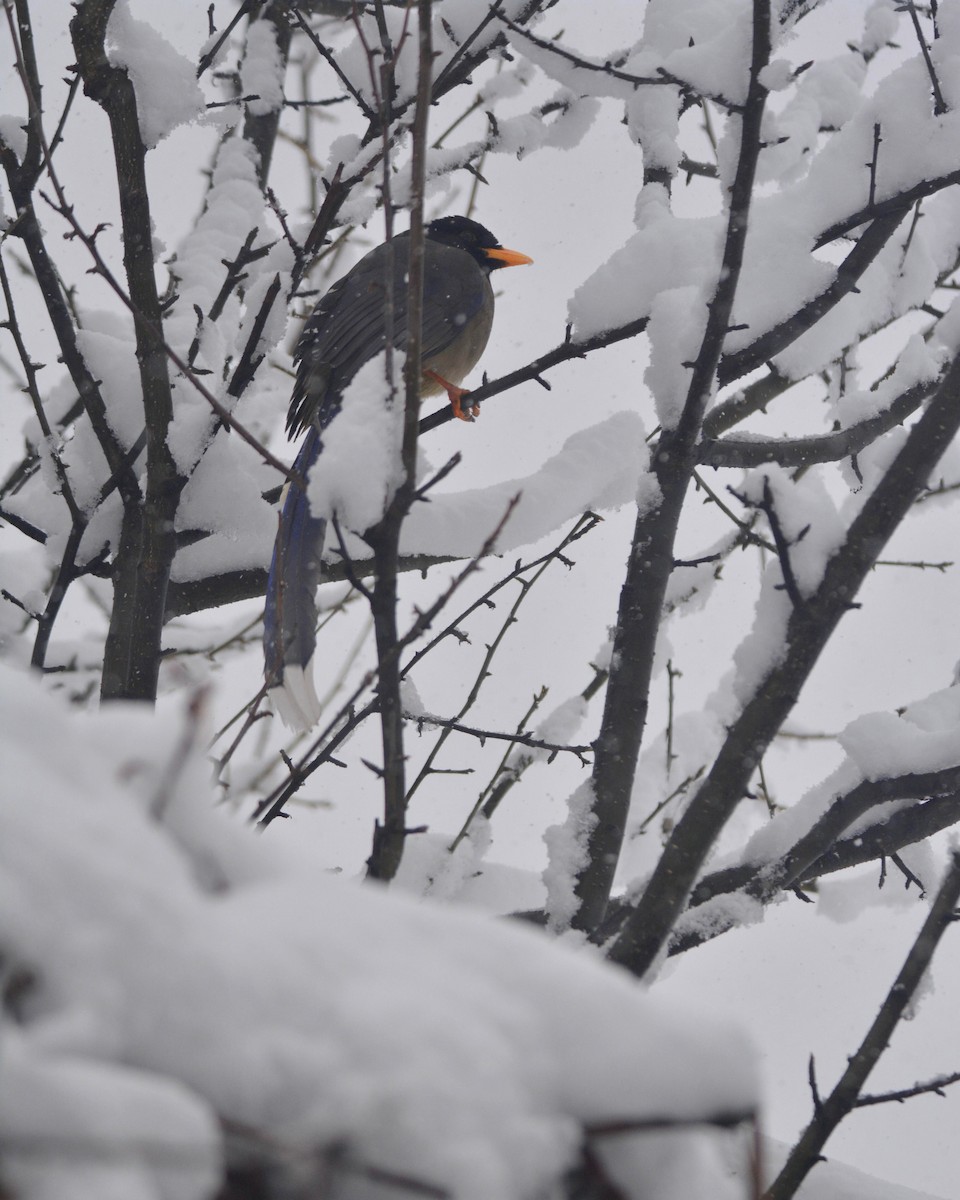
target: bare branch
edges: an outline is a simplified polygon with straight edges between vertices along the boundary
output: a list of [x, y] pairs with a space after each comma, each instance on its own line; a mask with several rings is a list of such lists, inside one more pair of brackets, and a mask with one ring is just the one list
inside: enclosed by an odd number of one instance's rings
[[[621, 593], [611, 670], [596, 753], [593, 781], [595, 822], [589, 838], [588, 863], [574, 888], [581, 905], [575, 921], [579, 928], [594, 930], [603, 918], [621, 847], [639, 749], [647, 715], [650, 676], [664, 592], [674, 557], [674, 538], [686, 492], [694, 471], [697, 442], [704, 413], [713, 386], [739, 280], [756, 169], [761, 147], [761, 125], [767, 92], [760, 80], [770, 54], [770, 8], [768, 0], [754, 0], [752, 50], [747, 98], [741, 122], [739, 156], [729, 200], [726, 236], [714, 295], [709, 305], [706, 327], [692, 371], [682, 414], [675, 429], [664, 431], [651, 457], [662, 500], [638, 512], [626, 577]], [[672, 900], [671, 923], [682, 902], [682, 894]]]
[[769, 330], [743, 349], [724, 355], [716, 376], [722, 387], [762, 366], [816, 324], [847, 295], [855, 290], [858, 281], [892, 236], [910, 207], [909, 203], [900, 205], [887, 215], [877, 217], [868, 227], [837, 270], [832, 283], [819, 295], [809, 301], [779, 325]]
[[915, 385], [902, 393], [882, 412], [834, 433], [798, 438], [723, 438], [716, 441], [702, 441], [699, 448], [699, 462], [713, 467], [748, 468], [774, 462], [786, 468], [807, 466], [817, 463], [834, 462], [857, 455], [891, 429], [900, 424], [936, 391], [937, 380]]
[[450, 719], [427, 713], [406, 714], [408, 720], [415, 722], [418, 727], [435, 726], [454, 732], [462, 733], [475, 738], [482, 743], [489, 739], [493, 740], [506, 741], [532, 749], [546, 751], [552, 755], [567, 753], [575, 755], [583, 764], [588, 765], [585, 756], [589, 754], [592, 748], [589, 744], [575, 745], [545, 741], [527, 733], [514, 731], [510, 732], [485, 729], [465, 725], [454, 719]]
[[960, 359], [954, 359], [931, 402], [911, 430], [901, 450], [852, 523], [843, 542], [827, 564], [820, 586], [789, 616], [783, 655], [768, 671], [732, 725], [713, 766], [675, 828], [641, 900], [613, 948], [611, 958], [642, 974], [651, 964], [681, 910], [710, 846], [746, 791], [753, 768], [792, 709], [801, 688], [833, 632], [886, 543], [926, 483], [927, 478], [960, 426]]
[[919, 18], [914, 0], [905, 0], [905, 6], [910, 16], [921, 51], [931, 82], [931, 87], [934, 98], [934, 106], [933, 111], [935, 116], [940, 116], [950, 111], [944, 98], [926, 39], [921, 28]]
[[960, 1082], [960, 1072], [938, 1076], [925, 1082], [916, 1084], [908, 1088], [872, 1095], [862, 1095], [857, 1098], [855, 1108], [867, 1107], [885, 1103], [900, 1103], [920, 1095], [933, 1094], [944, 1097], [946, 1088]]
[[945, 931], [955, 918], [955, 912], [960, 895], [960, 854], [955, 851], [929, 913], [907, 957], [878, 1014], [834, 1089], [822, 1102], [818, 1111], [792, 1150], [780, 1174], [765, 1194], [764, 1200], [790, 1200], [808, 1174], [821, 1158], [823, 1148], [836, 1127], [856, 1105], [861, 1091], [874, 1066], [888, 1045], [897, 1025], [907, 1009]]

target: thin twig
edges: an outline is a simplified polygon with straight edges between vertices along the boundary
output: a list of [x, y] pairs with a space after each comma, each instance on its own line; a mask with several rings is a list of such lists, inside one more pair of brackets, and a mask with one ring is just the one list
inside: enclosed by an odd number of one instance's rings
[[914, 0], [906, 0], [906, 8], [909, 13], [927, 70], [931, 81], [931, 86], [934, 99], [934, 116], [942, 116], [949, 111], [948, 106], [944, 98], [926, 39], [923, 34]]
[[256, 4], [258, 0], [244, 0], [214, 43], [199, 60], [197, 71], [198, 78], [206, 71], [215, 60], [220, 50], [233, 31], [243, 18]]
[[943, 934], [956, 917], [957, 904], [960, 899], [960, 852], [954, 851], [929, 913], [897, 977], [871, 1026], [834, 1089], [822, 1102], [820, 1108], [791, 1151], [786, 1163], [766, 1194], [764, 1200], [791, 1200], [807, 1175], [822, 1158], [822, 1150], [834, 1130], [855, 1106], [868, 1076], [887, 1047], [897, 1025], [910, 1005]]
[[878, 1094], [862, 1095], [858, 1097], [855, 1107], [859, 1108], [894, 1102], [900, 1103], [920, 1095], [933, 1094], [944, 1097], [946, 1088], [960, 1082], [960, 1071], [949, 1074], [938, 1076], [925, 1082], [916, 1084], [908, 1088]]
[[304, 17], [298, 5], [291, 5], [291, 12], [301, 29], [308, 37], [318, 52], [332, 69], [357, 104], [366, 119], [372, 123], [376, 120], [376, 112], [362, 95], [340, 66], [335, 55], [323, 43]]
[[[466, 610], [470, 613], [482, 605], [490, 605], [490, 596], [507, 581], [515, 580], [520, 584], [519, 589], [495, 636], [486, 646], [484, 655], [473, 682], [454, 720], [459, 722], [476, 702], [484, 682], [489, 676], [492, 662], [508, 632], [516, 622], [518, 610], [551, 563], [557, 561], [570, 565], [563, 555], [564, 549], [595, 526], [598, 519], [591, 513], [579, 518], [574, 527], [557, 548], [537, 561], [532, 575], [525, 576], [519, 562], [512, 573]], [[407, 796], [407, 804], [422, 783], [436, 770], [433, 765], [453, 729], [449, 723], [443, 729], [410, 787]], [[408, 663], [401, 674], [405, 677], [429, 647], [425, 647], [417, 659]], [[458, 626], [459, 618], [439, 636], [447, 635]]]
[[[376, 681], [378, 672], [374, 669], [367, 672], [347, 699], [297, 764], [291, 766], [289, 778], [258, 803], [252, 819], [264, 828], [283, 813], [286, 802], [298, 791], [313, 772], [330, 759], [333, 752], [353, 731], [359, 724], [377, 710], [377, 699], [371, 700], [361, 711], [355, 708], [361, 697]], [[446, 588], [427, 609], [420, 613], [397, 643], [396, 651], [398, 655], [421, 637], [466, 581], [479, 567], [482, 560], [492, 554], [498, 539], [519, 501], [519, 496], [514, 496], [507, 505], [501, 518], [476, 555], [467, 562]]]
[[[483, 809], [484, 817], [489, 818], [495, 810], [499, 801], [487, 812], [485, 805], [491, 797], [497, 784], [506, 775], [517, 779], [521, 762], [531, 763], [535, 756], [530, 754], [516, 756], [518, 760], [514, 767], [507, 766], [513, 756], [516, 740], [511, 738], [487, 785], [481, 791], [457, 834], [447, 848], [452, 855], [469, 832], [472, 824]], [[547, 688], [542, 686], [533, 697], [526, 711], [516, 726], [516, 733], [521, 733], [526, 729], [532, 716], [538, 709], [547, 695]]]
[[[289, 480], [303, 486], [303, 481], [268, 450], [209, 390], [185, 360], [165, 339], [161, 338], [159, 347], [212, 409], [223, 425], [237, 433], [262, 459]], [[45, 195], [45, 199], [52, 209], [64, 218], [93, 259], [96, 270], [130, 312], [136, 322], [147, 327], [145, 319], [111, 271], [96, 246], [96, 239], [82, 228], [56, 183], [58, 193], [58, 202]]]
[[584, 765], [592, 747], [588, 744], [577, 745], [546, 741], [531, 734], [518, 731], [501, 731], [467, 726], [455, 719], [450, 719], [427, 713], [406, 714], [418, 726], [434, 726], [472, 736], [482, 743], [488, 739], [492, 740], [507, 741], [531, 749], [548, 752], [552, 756], [562, 753], [574, 754]]

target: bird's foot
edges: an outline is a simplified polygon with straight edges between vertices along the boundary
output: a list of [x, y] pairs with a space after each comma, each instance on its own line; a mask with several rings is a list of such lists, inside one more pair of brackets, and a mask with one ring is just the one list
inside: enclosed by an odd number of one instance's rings
[[424, 376], [428, 377], [442, 388], [447, 394], [454, 416], [461, 420], [469, 422], [475, 420], [480, 414], [480, 406], [476, 404], [463, 405], [463, 398], [469, 395], [469, 390], [460, 387], [446, 380], [436, 372], [428, 369], [423, 371]]

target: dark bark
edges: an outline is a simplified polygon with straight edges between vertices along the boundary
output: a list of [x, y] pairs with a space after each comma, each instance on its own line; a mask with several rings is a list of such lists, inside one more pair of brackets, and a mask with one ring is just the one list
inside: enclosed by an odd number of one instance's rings
[[894, 399], [886, 410], [874, 416], [833, 433], [797, 438], [722, 438], [715, 441], [701, 440], [698, 455], [700, 464], [717, 468], [750, 468], [770, 462], [787, 468], [808, 466], [816, 463], [835, 462], [857, 455], [888, 431], [906, 420], [935, 390], [936, 382], [924, 382], [913, 386]]
[[[270, 169], [283, 109], [279, 107], [268, 112], [255, 114], [247, 108], [244, 119], [243, 137], [257, 151], [257, 175], [261, 190], [265, 192], [270, 174]], [[292, 37], [288, 0], [269, 0], [259, 13], [254, 12], [254, 18], [269, 24], [275, 38], [280, 59], [285, 67], [288, 60]]]
[[955, 851], [951, 856], [949, 867], [925, 922], [898, 975], [868, 1032], [830, 1095], [817, 1103], [811, 1121], [792, 1150], [778, 1177], [765, 1194], [764, 1200], [790, 1200], [810, 1172], [822, 1158], [822, 1151], [833, 1131], [855, 1106], [861, 1091], [874, 1066], [887, 1047], [896, 1027], [910, 1004], [944, 932], [955, 919], [955, 912], [960, 895], [960, 855]]
[[136, 497], [138, 489], [137, 480], [110, 426], [99, 383], [87, 368], [77, 343], [76, 328], [56, 267], [46, 245], [44, 233], [37, 218], [33, 197], [44, 158], [49, 159], [51, 151], [43, 133], [40, 83], [34, 51], [28, 0], [18, 0], [15, 44], [18, 70], [28, 103], [27, 150], [21, 163], [8, 147], [0, 145], [0, 156], [18, 217], [7, 235], [19, 238], [25, 247], [65, 365], [124, 499]]
[[166, 441], [173, 414], [171, 386], [164, 347], [160, 303], [154, 272], [151, 218], [145, 169], [146, 151], [139, 129], [136, 96], [127, 72], [108, 63], [104, 46], [106, 26], [114, 6], [113, 0], [82, 0], [70, 25], [84, 92], [102, 106], [110, 123], [115, 158], [123, 238], [124, 268], [133, 312], [146, 432], [146, 484], [143, 500], [125, 497], [121, 538], [114, 568], [114, 601], [105, 652], [101, 691], [102, 699], [134, 699], [152, 701], [156, 695], [167, 584], [176, 546], [174, 525], [181, 492], [187, 480], [179, 474]]
[[[416, 461], [420, 409], [424, 258], [424, 199], [427, 131], [431, 98], [432, 47], [431, 26], [432, 0], [418, 0], [418, 82], [413, 136], [409, 257], [407, 297], [407, 339], [404, 366], [404, 401], [401, 455], [403, 478], [371, 540], [376, 578], [371, 602], [378, 656], [378, 701], [382, 734], [384, 802], [384, 821], [377, 829], [368, 866], [369, 877], [392, 880], [400, 864], [405, 843], [407, 802], [403, 730], [403, 710], [400, 693], [400, 642], [397, 620], [399, 542], [403, 523], [416, 496]], [[392, 331], [388, 325], [387, 346], [392, 345]]]
[[925, 412], [915, 424], [901, 450], [850, 526], [846, 539], [827, 564], [821, 584], [788, 619], [784, 655], [761, 682], [733, 725], [714, 765], [678, 821], [641, 898], [610, 952], [611, 959], [641, 975], [649, 969], [669, 936], [669, 932], [684, 906], [711, 846], [746, 791], [754, 769], [790, 711], [825, 645], [850, 607], [869, 570], [927, 482], [929, 476], [960, 427], [960, 359], [955, 359]]
[[716, 289], [700, 350], [693, 367], [685, 405], [677, 427], [662, 434], [652, 454], [652, 465], [662, 497], [657, 505], [638, 513], [619, 606], [611, 667], [593, 774], [592, 828], [587, 843], [587, 863], [575, 885], [580, 907], [573, 923], [580, 929], [594, 930], [603, 918], [620, 852], [639, 751], [647, 716], [649, 686], [664, 594], [673, 565], [676, 529], [696, 460], [696, 445], [728, 327], [741, 267], [757, 161], [761, 145], [760, 129], [766, 94], [759, 77], [768, 60], [770, 50], [769, 3], [755, 0], [752, 59], [747, 99], [741, 121], [741, 141], [738, 164], [731, 192], [727, 234]]
[[902, 204], [885, 215], [878, 218], [868, 227], [837, 271], [833, 281], [821, 294], [815, 297], [779, 325], [769, 330], [741, 350], [725, 355], [719, 365], [717, 377], [722, 387], [757, 369], [791, 344], [803, 333], [814, 326], [846, 296], [855, 290], [858, 281], [890, 239], [911, 206]]

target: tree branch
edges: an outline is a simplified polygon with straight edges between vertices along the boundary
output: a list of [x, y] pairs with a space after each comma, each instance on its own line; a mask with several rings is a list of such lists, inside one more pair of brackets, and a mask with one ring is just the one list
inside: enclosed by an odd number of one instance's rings
[[[548, 390], [550, 385], [541, 378], [545, 371], [564, 362], [577, 358], [584, 358], [589, 353], [637, 336], [646, 328], [648, 318], [644, 317], [580, 341], [575, 340], [569, 327], [564, 342], [525, 366], [469, 392], [471, 404], [481, 405], [485, 400], [528, 381], [535, 381]], [[428, 415], [420, 421], [419, 431], [421, 435], [454, 419], [450, 404], [445, 404], [442, 409]]]
[[[53, 328], [64, 362], [124, 500], [131, 503], [139, 494], [139, 484], [111, 427], [99, 383], [88, 369], [78, 346], [77, 331], [57, 270], [49, 253], [33, 202], [33, 192], [39, 172], [34, 166], [21, 167], [13, 151], [0, 143], [0, 154], [17, 214], [7, 234], [23, 241]], [[4, 6], [30, 113], [28, 138], [45, 147], [38, 96], [39, 87], [28, 4], [23, 0], [18, 1], [16, 26], [9, 3]], [[45, 148], [43, 160], [50, 164], [50, 150]]]
[[724, 355], [717, 372], [718, 383], [724, 386], [760, 367], [794, 342], [816, 324], [846, 296], [855, 290], [857, 282], [887, 243], [910, 208], [910, 204], [902, 204], [889, 213], [873, 220], [836, 272], [833, 282], [821, 293], [809, 301], [779, 325], [769, 330], [741, 350]]
[[659, 504], [639, 510], [619, 608], [610, 672], [593, 773], [592, 829], [587, 840], [587, 864], [574, 885], [580, 907], [574, 925], [585, 930], [595, 929], [602, 920], [620, 853], [640, 745], [646, 721], [653, 654], [667, 581], [673, 566], [675, 533], [686, 493], [695, 465], [695, 446], [714, 381], [740, 275], [756, 169], [761, 146], [761, 123], [767, 92], [759, 79], [770, 54], [770, 8], [768, 0], [754, 0], [752, 53], [746, 103], [742, 114], [739, 156], [730, 195], [726, 237], [714, 297], [709, 306], [705, 332], [692, 372], [683, 411], [675, 429], [664, 431], [651, 457], [661, 496]]
[[896, 979], [870, 1028], [834, 1089], [821, 1103], [818, 1110], [794, 1147], [779, 1175], [765, 1194], [764, 1200], [790, 1200], [808, 1174], [822, 1157], [822, 1151], [833, 1131], [855, 1106], [864, 1084], [885, 1049], [912, 999], [946, 929], [956, 918], [956, 909], [960, 894], [960, 852], [951, 853], [949, 865], [929, 913]]
[[[390, 881], [399, 867], [405, 845], [407, 804], [397, 616], [399, 543], [402, 527], [416, 496], [416, 461], [422, 375], [421, 360], [425, 245], [424, 215], [427, 139], [433, 61], [432, 38], [432, 0], [417, 0], [418, 28], [418, 69], [411, 172], [411, 201], [407, 301], [407, 338], [404, 365], [404, 400], [401, 455], [403, 478], [378, 526], [365, 535], [374, 552], [375, 582], [371, 603], [378, 659], [378, 704], [381, 722], [383, 757], [384, 821], [377, 825], [367, 876]], [[387, 328], [386, 346], [393, 346], [393, 328]], [[388, 279], [386, 293], [393, 296], [392, 280]], [[389, 109], [384, 110], [385, 130]]]
[[154, 269], [153, 228], [146, 175], [146, 148], [140, 135], [136, 94], [125, 70], [110, 65], [105, 52], [106, 29], [115, 0], [81, 0], [71, 21], [71, 33], [85, 93], [102, 106], [109, 119], [115, 156], [123, 238], [124, 265], [131, 303], [139, 318], [134, 325], [147, 436], [147, 477], [144, 498], [124, 496], [124, 516], [114, 570], [114, 601], [106, 646], [101, 691], [102, 699], [155, 699], [167, 584], [176, 548], [175, 517], [186, 478], [180, 474], [166, 439], [173, 416], [172, 390], [163, 347], [162, 316]]
[[936, 390], [937, 381], [929, 381], [913, 386], [896, 398], [885, 411], [834, 433], [800, 438], [723, 438], [715, 441], [703, 440], [698, 447], [699, 463], [716, 468], [750, 468], [773, 462], [787, 468], [802, 467], [819, 463], [834, 462], [857, 455], [888, 431], [901, 424]]
[[793, 607], [787, 622], [784, 650], [777, 663], [772, 665], [732, 725], [712, 768], [677, 823], [643, 895], [611, 951], [611, 958], [642, 976], [652, 964], [682, 908], [710, 847], [745, 793], [753, 770], [790, 711], [820, 654], [884, 546], [926, 484], [932, 470], [960, 428], [960, 356], [950, 365], [933, 399], [909, 433], [898, 454], [850, 526], [845, 540], [827, 563], [821, 583], [800, 608]]

